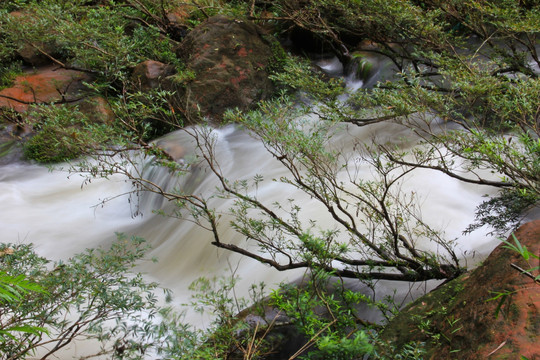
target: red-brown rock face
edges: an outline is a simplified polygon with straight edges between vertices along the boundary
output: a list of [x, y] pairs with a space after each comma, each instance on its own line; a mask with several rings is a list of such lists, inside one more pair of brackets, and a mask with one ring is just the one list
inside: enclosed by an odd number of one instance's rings
[[79, 98], [84, 88], [83, 81], [89, 81], [90, 77], [86, 74], [78, 71], [68, 70], [54, 66], [47, 66], [34, 71], [30, 71], [16, 78], [12, 87], [4, 89], [0, 91], [0, 107], [4, 107], [11, 108], [19, 112], [26, 111], [29, 105], [35, 103], [35, 104], [65, 101], [71, 101]]
[[[539, 266], [539, 260], [531, 257], [528, 262], [520, 255], [502, 244], [495, 249], [481, 266], [412, 303], [391, 322], [383, 334], [383, 338], [399, 347], [411, 341], [426, 341], [428, 352], [426, 359], [458, 359], [463, 360], [492, 359], [520, 359], [520, 355], [530, 360], [540, 359], [540, 283], [520, 273], [512, 264], [526, 270]], [[540, 256], [540, 219], [521, 226], [515, 234], [519, 242], [533, 254]], [[511, 236], [508, 241], [515, 244]], [[538, 275], [539, 271], [535, 270], [533, 275]]]

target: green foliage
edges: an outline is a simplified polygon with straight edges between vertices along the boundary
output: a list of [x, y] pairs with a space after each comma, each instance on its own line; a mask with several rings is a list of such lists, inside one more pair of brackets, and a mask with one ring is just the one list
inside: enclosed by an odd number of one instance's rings
[[272, 36], [264, 36], [265, 41], [269, 42], [271, 44], [272, 56], [268, 62], [268, 66], [266, 70], [269, 74], [278, 74], [282, 73], [291, 55], [286, 52], [277, 39]]
[[[305, 284], [299, 285], [283, 285], [271, 294], [271, 303], [290, 317], [291, 321], [308, 340], [297, 352], [296, 356], [301, 359], [331, 359], [342, 360], [366, 358], [384, 360], [397, 359], [418, 360], [423, 359], [426, 352], [423, 343], [413, 343], [403, 346], [400, 350], [394, 349], [392, 344], [381, 344], [378, 333], [384, 326], [363, 321], [359, 305], [366, 304], [370, 307], [375, 307], [388, 312], [390, 304], [383, 300], [375, 301], [370, 297], [358, 292], [346, 288], [339, 278], [333, 277], [323, 270], [313, 270]], [[384, 355], [376, 350], [382, 346], [385, 350]]]
[[18, 62], [9, 63], [4, 65], [0, 65], [0, 90], [1, 90], [12, 85], [13, 81], [17, 75], [21, 74], [22, 70], [21, 69], [21, 64]]
[[326, 336], [322, 337], [318, 344], [319, 352], [317, 355], [311, 355], [305, 358], [307, 359], [317, 359], [340, 360], [347, 360], [370, 352], [372, 348], [367, 341], [368, 337], [365, 332], [356, 331], [350, 338], [337, 338], [334, 336]]
[[[37, 329], [33, 331], [12, 332], [0, 342], [1, 359], [26, 359], [38, 350], [44, 352], [46, 357], [55, 353], [76, 339], [83, 338], [96, 340], [102, 344], [95, 352], [102, 355], [109, 354], [116, 358], [139, 359], [149, 345], [146, 330], [150, 328], [151, 322], [157, 311], [155, 293], [157, 284], [144, 282], [141, 274], [129, 274], [137, 261], [142, 260], [147, 249], [141, 238], [127, 238], [120, 234], [117, 242], [113, 243], [110, 249], [88, 250], [64, 262], [52, 263], [36, 254], [31, 245], [18, 245], [6, 244], [1, 247], [3, 255], [0, 259], [0, 263], [12, 281], [17, 280], [20, 286], [32, 291], [18, 292], [18, 299], [1, 303], [1, 328], [10, 332], [10, 327]], [[47, 331], [47, 337], [43, 337], [43, 331]], [[39, 286], [30, 285], [38, 282]]]
[[337, 107], [339, 95], [343, 94], [343, 81], [337, 78], [325, 79], [313, 73], [313, 69], [308, 61], [294, 56], [289, 55], [282, 58], [280, 72], [276, 71], [270, 78], [274, 81], [295, 91], [307, 92], [308, 96], [321, 103], [321, 105], [328, 108]]
[[[512, 234], [512, 237], [514, 241], [514, 244], [513, 244], [506, 240], [502, 240], [505, 245], [503, 248], [505, 248], [514, 251], [520, 255], [528, 264], [531, 259], [539, 259], [539, 256], [532, 253], [528, 250], [526, 246], [521, 245], [521, 244], [515, 235], [516, 234]], [[532, 268], [529, 270], [539, 270], [538, 267], [536, 268]], [[538, 279], [538, 277], [535, 278]]]
[[79, 15], [82, 19], [76, 23], [66, 19], [62, 24], [62, 28], [56, 30], [63, 35], [61, 39], [69, 60], [76, 66], [87, 69], [96, 70], [108, 80], [123, 79], [130, 68], [143, 60], [150, 59], [178, 65], [179, 63], [172, 49], [172, 44], [165, 38], [160, 37], [159, 29], [137, 25], [133, 26], [126, 16], [136, 16], [137, 14], [126, 13], [119, 7], [114, 8], [98, 7]]
[[115, 133], [110, 125], [91, 121], [88, 115], [82, 113], [76, 107], [67, 105], [57, 105], [55, 106], [39, 106], [34, 108], [33, 117], [39, 119], [34, 125], [37, 132], [24, 146], [24, 153], [26, 157], [43, 163], [53, 163], [65, 161], [100, 150], [106, 143], [111, 142]]
[[[258, 180], [230, 182], [223, 184], [225, 188], [224, 195], [236, 198], [235, 207], [230, 211], [236, 216], [231, 224], [239, 233], [258, 244], [264, 252], [276, 257], [282, 251], [286, 252], [291, 262], [288, 266], [317, 267], [332, 269], [340, 276], [367, 279], [374, 278], [401, 279], [417, 277], [455, 276], [460, 271], [449, 241], [427, 224], [421, 220], [414, 206], [415, 201], [414, 194], [407, 195], [400, 191], [400, 184], [409, 169], [402, 170], [401, 165], [368, 148], [358, 153], [356, 161], [351, 161], [350, 154], [334, 140], [341, 126], [332, 121], [314, 121], [309, 117], [299, 117], [306, 109], [296, 106], [287, 97], [274, 101], [261, 103], [259, 109], [246, 114], [230, 113], [236, 121], [250, 130], [264, 143], [267, 150], [288, 170], [288, 174], [275, 180], [297, 189], [318, 202], [328, 213], [320, 212], [330, 218], [331, 228], [324, 228], [315, 221], [301, 222], [302, 207], [295, 198], [272, 204], [272, 210], [266, 205], [259, 202], [255, 194]], [[421, 238], [429, 239], [445, 249], [448, 253], [435, 255], [415, 250], [412, 239]], [[359, 179], [356, 175], [361, 165], [367, 164], [372, 168], [372, 179]], [[386, 269], [398, 267], [401, 274], [384, 274]], [[211, 149], [206, 158], [215, 158]], [[266, 216], [261, 217], [260, 208]]]
[[[415, 151], [415, 161], [420, 164], [432, 164], [436, 161], [444, 163], [445, 169], [438, 165], [434, 168], [449, 173], [458, 173], [458, 167], [475, 175], [479, 169], [490, 169], [492, 174], [497, 174], [497, 180], [487, 176], [483, 177], [476, 175], [480, 179], [479, 183], [501, 187], [499, 194], [485, 201], [476, 210], [476, 221], [467, 228], [466, 233], [488, 224], [498, 233], [513, 230], [518, 226], [524, 216], [540, 199], [540, 163], [539, 159], [540, 143], [535, 133], [526, 128], [524, 132], [514, 128], [513, 133], [506, 137], [487, 129], [472, 126], [466, 131], [453, 131], [431, 137], [427, 142], [433, 148], [428, 152]], [[435, 154], [436, 149], [440, 149], [446, 147], [444, 157]]]
[[[30, 2], [22, 9], [24, 16], [6, 15], [0, 27], [4, 42], [13, 44], [18, 48], [29, 46], [40, 52], [46, 52], [47, 56], [56, 58], [57, 63], [98, 74], [107, 82], [126, 81], [131, 67], [144, 60], [151, 59], [179, 66], [179, 62], [172, 50], [173, 43], [161, 35], [161, 28], [150, 24], [157, 19], [151, 18], [152, 12], [144, 5], [141, 9], [136, 6], [120, 6], [111, 2], [109, 6], [88, 6], [84, 0], [77, 3], [58, 1]], [[148, 21], [143, 20], [149, 17]]]
[[[31, 292], [42, 293], [45, 291], [37, 284], [27, 280], [24, 275], [12, 276], [0, 270], [0, 307], [17, 307], [25, 298]], [[26, 324], [28, 320], [24, 320], [14, 323], [6, 321], [0, 321], [0, 343], [4, 343], [8, 341], [16, 339], [16, 333], [22, 333], [29, 334], [38, 336], [48, 331], [43, 328]], [[0, 257], [10, 255], [14, 253], [13, 248], [4, 248], [0, 253]]]
[[509, 229], [515, 230], [521, 222], [527, 210], [534, 206], [538, 201], [538, 195], [530, 193], [525, 189], [520, 190], [515, 189], [501, 191], [498, 195], [487, 200], [478, 206], [476, 213], [476, 218], [475, 222], [467, 227], [466, 232], [472, 231], [486, 224], [490, 225], [496, 233], [503, 234]]
[[533, 279], [536, 284], [540, 284], [540, 266], [534, 266], [530, 263], [534, 260], [540, 260], [540, 256], [533, 253], [528, 250], [526, 246], [522, 245], [515, 235], [512, 233], [512, 239], [514, 240], [514, 244], [506, 240], [502, 240], [505, 245], [502, 247], [508, 249], [520, 255], [527, 264], [527, 269], [522, 269], [513, 264], [513, 266], [523, 274]]
[[[180, 126], [178, 118], [170, 115], [170, 106], [165, 98], [172, 96], [157, 91], [146, 94], [134, 93], [131, 81], [131, 73], [134, 66], [143, 61], [149, 59], [163, 62], [181, 70], [183, 66], [173, 51], [176, 42], [165, 36], [166, 13], [179, 4], [174, 1], [136, 1], [123, 4], [106, 1], [97, 5], [88, 1], [67, 2], [59, 0], [18, 2], [19, 13], [8, 14], [6, 9], [0, 22], [0, 45], [0, 58], [6, 62], [0, 69], [0, 86], [7, 85], [19, 65], [12, 61], [17, 51], [22, 50], [33, 52], [65, 68], [79, 70], [93, 74], [96, 79], [91, 86], [109, 99], [116, 114], [119, 118], [116, 141], [121, 142], [119, 138], [140, 143], [169, 131], [175, 126]], [[90, 148], [98, 149], [112, 136], [112, 129], [108, 129], [102, 124], [90, 124], [78, 110], [70, 117], [68, 109], [46, 109], [42, 106], [38, 113], [40, 131], [25, 148], [27, 157], [43, 162], [57, 162], [87, 154]]]
[[[538, 151], [540, 131], [538, 123], [538, 68], [540, 64], [536, 52], [540, 9], [538, 4], [524, 4], [517, 2], [486, 3], [479, 1], [355, 1], [353, 7], [349, 2], [334, 0], [330, 1], [310, 1], [306, 7], [295, 2], [275, 1], [275, 10], [301, 28], [306, 29], [322, 39], [347, 66], [356, 61], [352, 49], [385, 57], [393, 64], [386, 81], [380, 81], [371, 88], [365, 88], [349, 93], [331, 81], [325, 82], [307, 66], [293, 63], [275, 77], [285, 85], [309, 95], [317, 104], [317, 112], [321, 119], [364, 126], [385, 121], [397, 121], [418, 135], [422, 144], [414, 149], [415, 161], [405, 161], [402, 155], [382, 144], [373, 144], [391, 159], [411, 168], [430, 168], [468, 182], [501, 187], [501, 194], [479, 206], [476, 222], [469, 230], [488, 224], [500, 232], [515, 227], [524, 212], [539, 201], [540, 169]], [[479, 174], [478, 169], [490, 168], [501, 177], [501, 182]], [[463, 170], [475, 175], [466, 177], [459, 174]], [[509, 133], [511, 138], [503, 137], [502, 133]]]
[[248, 13], [248, 5], [245, 1], [227, 0], [197, 0], [190, 3], [189, 17], [187, 23], [191, 29], [200, 24], [209, 17], [219, 15], [223, 15], [238, 19], [242, 19], [246, 17]]
[[311, 275], [307, 283], [301, 286], [289, 285], [282, 285], [281, 289], [274, 291], [271, 296], [272, 304], [289, 316], [298, 329], [310, 340], [298, 352], [304, 359], [332, 359], [336, 360], [358, 358], [373, 351], [373, 339], [369, 332], [365, 322], [361, 320], [355, 308], [360, 302], [373, 303], [370, 299], [363, 295], [341, 287], [339, 283], [335, 284], [335, 291], [330, 290], [334, 285], [331, 276], [323, 270], [315, 271]]
[[145, 144], [148, 140], [165, 133], [181, 125], [181, 121], [174, 113], [168, 102], [171, 92], [155, 90], [146, 92], [126, 92], [124, 96], [119, 98], [110, 98], [109, 103], [116, 119], [115, 123], [107, 123], [97, 114], [80, 111], [78, 105], [62, 104], [33, 106], [29, 121], [37, 133], [24, 144], [24, 153], [27, 158], [43, 163], [56, 163], [74, 159], [79, 157], [109, 153], [115, 149], [129, 150], [137, 146], [133, 144]]
[[171, 92], [162, 90], [151, 90], [144, 92], [127, 92], [121, 97], [110, 99], [109, 103], [116, 117], [120, 122], [119, 126], [126, 132], [123, 137], [136, 143], [143, 144], [150, 140], [167, 133], [183, 125], [181, 117], [177, 116], [170, 104], [169, 99], [174, 95]]
[[426, 352], [424, 343], [418, 342], [413, 342], [403, 346], [400, 352], [395, 350], [392, 344], [385, 344], [388, 350], [387, 355], [382, 355], [376, 354], [374, 359], [383, 360], [421, 360], [425, 359]]
[[272, 350], [266, 338], [273, 323], [248, 324], [245, 317], [246, 311], [239, 313], [251, 303], [256, 304], [246, 310], [252, 314], [264, 317], [257, 305], [262, 302], [264, 284], [253, 285], [250, 291], [250, 299], [238, 298], [235, 293], [236, 277], [226, 277], [208, 279], [203, 277], [198, 279], [190, 285], [190, 290], [194, 291], [193, 301], [187, 306], [212, 319], [210, 324], [204, 329], [182, 323], [183, 316], [176, 314], [169, 308], [163, 309], [161, 313], [163, 320], [155, 330], [156, 338], [160, 338], [157, 353], [168, 359], [241, 359], [248, 360], [262, 359]]
[[27, 4], [31, 2], [31, 0], [8, 0], [10, 1], [5, 1], [0, 4], [0, 10], [4, 10], [7, 12], [15, 11], [20, 9], [27, 5]]
[[[186, 129], [198, 145], [196, 164], [205, 163], [222, 186], [209, 196], [168, 192], [126, 171], [125, 175], [140, 183], [140, 189], [155, 191], [191, 211], [192, 220], [214, 233], [214, 245], [246, 255], [279, 269], [307, 268], [312, 275], [306, 287], [286, 287], [272, 294], [275, 305], [287, 313], [307, 338], [312, 351], [303, 355], [311, 359], [349, 359], [372, 353], [376, 328], [362, 321], [353, 306], [361, 302], [387, 310], [393, 307], [342, 288], [337, 292], [328, 291], [332, 275], [364, 280], [391, 279], [411, 281], [452, 278], [461, 272], [450, 242], [421, 219], [415, 195], [402, 193], [402, 179], [416, 169], [439, 171], [466, 182], [500, 187], [500, 195], [479, 206], [476, 223], [468, 229], [490, 224], [500, 231], [519, 222], [524, 210], [538, 203], [540, 182], [538, 104], [539, 92], [537, 42], [540, 20], [540, 6], [534, 2], [333, 0], [256, 2], [205, 0], [190, 5], [190, 27], [217, 13], [244, 18], [263, 9], [275, 14], [285, 29], [296, 27], [312, 33], [347, 66], [354, 64], [355, 51], [379, 54], [392, 63], [391, 73], [372, 87], [351, 93], [340, 80], [325, 77], [297, 57], [288, 56], [274, 43], [273, 80], [303, 97], [303, 105], [285, 95], [263, 103], [250, 114], [230, 112], [227, 117], [254, 134], [289, 173], [275, 181], [291, 186], [315, 201], [331, 220], [332, 226], [324, 229], [314, 221], [304, 221], [301, 200], [293, 199], [266, 205], [257, 196], [257, 187], [265, 178], [227, 179], [216, 162], [215, 143], [208, 128]], [[10, 74], [15, 53], [25, 45], [54, 58], [57, 64], [97, 74], [97, 91], [108, 95], [119, 122], [114, 127], [90, 122], [82, 113], [66, 106], [44, 107], [34, 114], [39, 132], [25, 147], [26, 156], [46, 163], [91, 154], [102, 162], [83, 162], [79, 168], [93, 176], [106, 176], [135, 162], [122, 152], [139, 147], [179, 170], [167, 156], [145, 142], [182, 124], [167, 103], [172, 93], [157, 91], [146, 95], [130, 92], [129, 74], [134, 65], [149, 58], [182, 67], [174, 53], [174, 42], [167, 38], [166, 10], [174, 7], [176, 2], [134, 1], [10, 1], [0, 5], [0, 59], [7, 64], [3, 73]], [[5, 305], [19, 304], [11, 310], [13, 320], [32, 313], [30, 326], [47, 328], [51, 335], [69, 333], [74, 325], [60, 316], [71, 309], [81, 315], [85, 330], [101, 340], [119, 341], [116, 348], [134, 352], [151, 344], [135, 345], [137, 330], [121, 320], [127, 313], [162, 345], [158, 351], [170, 358], [225, 358], [236, 350], [237, 357], [256, 358], [267, 350], [258, 330], [248, 327], [234, 315], [246, 305], [233, 296], [234, 283], [202, 279], [194, 284], [196, 310], [210, 309], [216, 319], [207, 331], [193, 330], [169, 309], [162, 310], [165, 321], [156, 327], [141, 320], [135, 312], [148, 306], [141, 294], [146, 294], [153, 315], [151, 286], [121, 274], [143, 255], [113, 248], [112, 253], [90, 251], [50, 271], [45, 266], [46, 262], [22, 247], [19, 252], [2, 257], [16, 273], [3, 280], [13, 283], [19, 275], [37, 282], [48, 292], [20, 293], [26, 300], [23, 304], [8, 291]], [[350, 126], [366, 126], [386, 121], [402, 124], [419, 139], [407, 153], [382, 143], [351, 145], [359, 156], [352, 160], [336, 134]], [[215, 198], [233, 199], [231, 227], [241, 236], [260, 247], [255, 251], [222, 241], [218, 213], [207, 204]], [[5, 337], [6, 354], [29, 354], [33, 347], [20, 345], [42, 340], [39, 331], [22, 336]], [[422, 359], [423, 344], [411, 344], [393, 359]], [[416, 248], [417, 239], [431, 239], [445, 252], [435, 254]], [[101, 318], [90, 317], [96, 310], [118, 323], [112, 331], [102, 327]], [[419, 325], [432, 337], [443, 341], [444, 335], [433, 330], [425, 317]], [[177, 83], [193, 80], [194, 73], [180, 72], [176, 77]], [[368, 164], [372, 178], [361, 178], [359, 163]], [[26, 21], [7, 13], [13, 10], [23, 10]], [[532, 256], [517, 243], [508, 245], [526, 256]], [[460, 329], [456, 319], [446, 318], [452, 329]], [[52, 311], [52, 317], [45, 317], [42, 308]], [[497, 299], [506, 299], [510, 294], [501, 293]], [[481, 175], [486, 168], [493, 173]]]

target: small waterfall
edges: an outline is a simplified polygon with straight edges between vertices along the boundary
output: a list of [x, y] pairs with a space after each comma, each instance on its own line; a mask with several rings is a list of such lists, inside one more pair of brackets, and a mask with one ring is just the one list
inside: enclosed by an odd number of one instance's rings
[[[156, 205], [166, 214], [174, 212], [175, 204], [166, 203], [160, 195], [146, 193], [141, 199], [141, 210], [144, 220], [129, 231], [151, 240], [153, 248], [151, 255], [156, 256], [160, 261], [156, 264], [145, 264], [144, 269], [166, 287], [176, 290], [181, 298], [187, 295], [186, 290], [189, 284], [201, 276], [226, 275], [234, 272], [242, 278], [239, 291], [245, 294], [252, 283], [263, 281], [269, 284], [275, 284], [291, 275], [278, 272], [251, 260], [214, 247], [211, 243], [213, 239], [211, 233], [202, 229], [188, 220], [151, 214]], [[266, 152], [261, 144], [247, 134], [231, 126], [215, 130], [217, 155], [222, 171], [232, 178], [249, 178], [250, 174], [264, 173], [267, 177], [277, 176], [275, 162]], [[172, 179], [167, 169], [155, 167], [146, 170], [150, 180], [169, 190], [177, 189], [190, 194], [209, 196], [218, 185], [217, 180], [203, 164], [191, 168], [191, 172], [182, 178]], [[240, 244], [243, 240], [228, 225], [229, 219], [227, 215], [231, 202], [215, 199], [210, 203], [222, 216], [219, 224], [224, 241]], [[195, 151], [191, 137], [182, 130], [170, 134], [158, 141], [161, 147], [169, 149], [181, 146], [187, 157]], [[269, 182], [266, 187], [260, 189], [259, 195], [267, 199], [284, 196], [280, 184]]]
[[[153, 252], [161, 261], [157, 264], [146, 269], [165, 285], [181, 291], [198, 276], [206, 274], [219, 274], [234, 268], [243, 280], [240, 286], [248, 288], [251, 283], [263, 280], [267, 283], [274, 284], [285, 279], [292, 280], [301, 276], [301, 272], [281, 273], [248, 259], [214, 248], [211, 244], [212, 234], [185, 220], [149, 215], [152, 206], [159, 205], [166, 213], [172, 211], [174, 204], [160, 204], [164, 200], [158, 195], [151, 195], [143, 200], [143, 221], [130, 231], [152, 240]], [[457, 253], [468, 259], [475, 253], [484, 256], [493, 248], [497, 241], [480, 231], [464, 237], [461, 233], [474, 217], [474, 209], [482, 200], [486, 189], [455, 181], [445, 175], [426, 170], [417, 170], [408, 177], [401, 188], [405, 192], [415, 192], [421, 200], [423, 219], [435, 228], [445, 230], [449, 239], [458, 238]], [[241, 129], [231, 125], [222, 129], [214, 130], [218, 161], [226, 178], [233, 180], [249, 180], [258, 174], [264, 175], [265, 181], [258, 185], [257, 196], [265, 204], [294, 197], [302, 206], [301, 221], [316, 220], [319, 227], [329, 229], [335, 226], [334, 221], [320, 204], [292, 187], [272, 180], [287, 175], [286, 169], [266, 151], [260, 142]], [[389, 143], [401, 143], [407, 135], [410, 142], [412, 135], [405, 127], [398, 124], [385, 123], [363, 128], [344, 126], [332, 140], [349, 155], [352, 162], [357, 160], [355, 143], [371, 141], [375, 135], [379, 141]], [[167, 170], [156, 168], [151, 170], [151, 180], [169, 188], [183, 187], [195, 195], [212, 193], [219, 183], [210, 171], [201, 166], [195, 172], [173, 184]], [[246, 246], [243, 237], [229, 228], [227, 214], [232, 202], [217, 199], [211, 204], [221, 215], [221, 233], [225, 241]], [[195, 150], [189, 148], [189, 136], [180, 130], [158, 141], [162, 147], [184, 146], [186, 155]], [[368, 163], [357, 165], [359, 174], [367, 178], [372, 174]], [[475, 260], [466, 260], [470, 266]], [[430, 248], [428, 242], [423, 247]]]

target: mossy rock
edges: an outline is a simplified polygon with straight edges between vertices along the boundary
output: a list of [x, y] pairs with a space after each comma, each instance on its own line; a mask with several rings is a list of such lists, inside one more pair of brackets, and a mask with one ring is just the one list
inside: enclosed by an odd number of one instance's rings
[[56, 163], [76, 158], [82, 154], [82, 149], [75, 144], [74, 139], [76, 132], [74, 127], [64, 128], [66, 129], [58, 128], [56, 129], [50, 128], [40, 131], [31, 138], [24, 146], [24, 154], [26, 158], [42, 163]]
[[[519, 359], [521, 355], [529, 359], [540, 359], [540, 349], [538, 338], [540, 327], [540, 285], [514, 269], [513, 264], [525, 269], [533, 268], [539, 265], [538, 259], [530, 259], [528, 264], [522, 256], [501, 244], [491, 254], [481, 266], [444, 285], [409, 305], [388, 324], [381, 336], [384, 343], [391, 345], [399, 351], [408, 343], [419, 342], [425, 343], [427, 355], [424, 359], [455, 359], [466, 360], [487, 359]], [[521, 227], [515, 234], [516, 238], [534, 254], [540, 254], [540, 219]], [[378, 349], [384, 353], [389, 347]], [[512, 237], [507, 240], [513, 244]]]
[[268, 41], [268, 35], [260, 28], [250, 21], [233, 19], [223, 16], [216, 16], [210, 18], [190, 32], [176, 50], [177, 56], [185, 62], [187, 72], [195, 75], [178, 86], [177, 82], [171, 81], [172, 90], [176, 91], [177, 97], [173, 102], [175, 107], [188, 117], [196, 117], [203, 116], [215, 120], [220, 121], [223, 114], [227, 109], [237, 108], [246, 110], [259, 101], [268, 98], [274, 91], [273, 83], [269, 78], [269, 70], [276, 51], [275, 44]]

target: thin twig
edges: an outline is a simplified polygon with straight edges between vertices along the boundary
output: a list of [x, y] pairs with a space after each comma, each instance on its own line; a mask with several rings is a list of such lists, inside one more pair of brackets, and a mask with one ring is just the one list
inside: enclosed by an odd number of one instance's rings
[[536, 283], [540, 283], [540, 279], [537, 279], [534, 275], [518, 266], [518, 265], [511, 263], [510, 266], [517, 270], [522, 274], [533, 279]]

